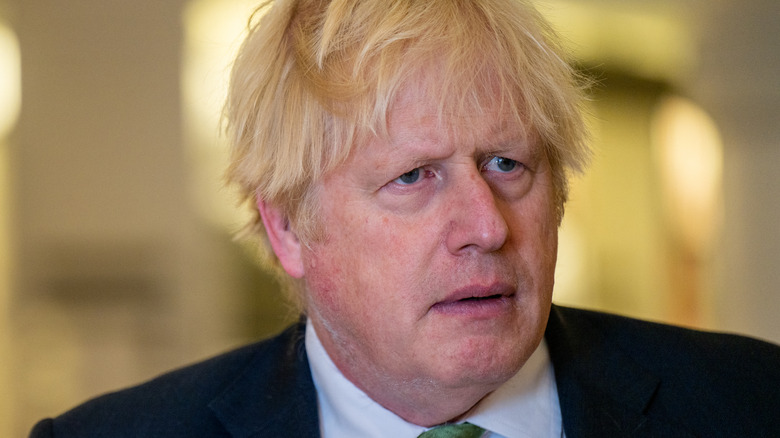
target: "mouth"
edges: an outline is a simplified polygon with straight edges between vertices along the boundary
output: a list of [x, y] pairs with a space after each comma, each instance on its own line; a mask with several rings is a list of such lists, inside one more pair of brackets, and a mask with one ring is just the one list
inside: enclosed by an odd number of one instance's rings
[[495, 284], [488, 287], [469, 287], [461, 289], [449, 295], [443, 300], [436, 303], [431, 307], [431, 311], [442, 314], [455, 315], [462, 315], [474, 317], [491, 317], [505, 311], [514, 305], [515, 290], [511, 286], [504, 284]]
[[464, 302], [471, 301], [480, 301], [485, 300], [498, 299], [504, 297], [504, 296], [499, 294], [495, 294], [495, 295], [486, 296], [482, 297], [472, 297], [464, 298], [457, 301], [461, 301]]

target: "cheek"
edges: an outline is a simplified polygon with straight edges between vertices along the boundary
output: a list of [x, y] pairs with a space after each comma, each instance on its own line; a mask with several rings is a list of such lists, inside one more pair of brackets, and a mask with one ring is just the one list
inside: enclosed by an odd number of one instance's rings
[[550, 207], [549, 199], [542, 194], [535, 197], [528, 198], [526, 202], [515, 205], [510, 208], [507, 219], [510, 224], [510, 246], [512, 251], [519, 255], [522, 264], [526, 266], [535, 280], [542, 289], [550, 288], [553, 280], [557, 256], [558, 231], [555, 208]]
[[305, 287], [310, 308], [317, 309], [322, 312], [344, 312], [345, 303], [353, 301], [350, 295], [354, 288], [348, 281], [355, 281], [355, 272], [361, 270], [358, 265], [362, 255], [358, 253], [352, 243], [356, 237], [345, 233], [345, 229], [355, 228], [350, 224], [344, 224], [344, 218], [331, 212], [322, 215], [328, 219], [321, 222], [322, 230], [324, 234], [322, 238], [303, 247], [302, 252]]
[[419, 273], [429, 267], [434, 256], [431, 247], [437, 244], [431, 218], [415, 216], [413, 220], [406, 220], [379, 210], [369, 203], [346, 199], [337, 196], [331, 192], [332, 197], [324, 198], [319, 211], [324, 238], [304, 250], [305, 280], [311, 304], [337, 312], [357, 313], [362, 311], [369, 317], [380, 310], [403, 306], [420, 287], [419, 280], [427, 277]]
[[376, 272], [382, 272], [381, 265], [376, 267], [387, 259], [385, 254], [377, 254], [377, 249], [383, 246], [372, 242], [383, 233], [365, 233], [365, 228], [346, 221], [337, 234], [330, 233], [326, 240], [312, 245], [305, 252], [304, 258], [306, 287], [310, 304], [323, 312], [338, 316], [361, 312], [364, 308], [369, 307], [368, 301], [372, 299], [377, 282], [374, 278]]
[[345, 274], [338, 264], [330, 264], [327, 257], [324, 258], [311, 254], [304, 257], [305, 271], [305, 280], [307, 295], [308, 307], [316, 309], [331, 309], [331, 311], [339, 311], [340, 305], [343, 301], [339, 296], [339, 291], [343, 291], [343, 287], [338, 282], [339, 279], [345, 278]]

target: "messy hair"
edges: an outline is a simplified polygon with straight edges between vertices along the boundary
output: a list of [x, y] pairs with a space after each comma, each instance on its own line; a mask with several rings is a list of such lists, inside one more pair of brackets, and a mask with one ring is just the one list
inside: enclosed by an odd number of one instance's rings
[[[582, 170], [589, 154], [581, 109], [582, 93], [579, 77], [563, 57], [553, 32], [532, 6], [520, 0], [279, 0], [266, 2], [258, 8], [233, 67], [225, 113], [231, 148], [227, 180], [236, 185], [255, 213], [247, 230], [265, 237], [265, 232], [255, 204], [258, 198], [282, 210], [303, 244], [318, 238], [315, 185], [329, 171], [347, 158], [352, 150], [373, 135], [386, 135], [388, 114], [399, 92], [410, 82], [422, 80], [427, 101], [436, 103], [440, 117], [485, 111], [498, 105], [539, 139], [551, 165], [559, 220], [567, 197], [569, 173]], [[271, 264], [277, 264], [266, 238], [262, 247]]]

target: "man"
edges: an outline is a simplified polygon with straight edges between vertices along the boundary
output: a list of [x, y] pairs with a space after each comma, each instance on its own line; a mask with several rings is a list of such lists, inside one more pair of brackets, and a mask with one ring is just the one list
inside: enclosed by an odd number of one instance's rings
[[[568, 174], [581, 170], [588, 157], [576, 76], [562, 58], [548, 28], [531, 7], [517, 0], [281, 0], [262, 10], [235, 63], [226, 113], [233, 145], [229, 174], [257, 213], [250, 228], [264, 239], [268, 264], [277, 268], [305, 318], [276, 338], [177, 371], [140, 386], [98, 398], [55, 419], [39, 422], [31, 436], [234, 436], [415, 437], [426, 432], [443, 436], [535, 437], [548, 436], [771, 436], [780, 433], [780, 348], [735, 336], [707, 334], [551, 305], [559, 223], [563, 216]], [[459, 424], [460, 432], [445, 432], [442, 425]]]

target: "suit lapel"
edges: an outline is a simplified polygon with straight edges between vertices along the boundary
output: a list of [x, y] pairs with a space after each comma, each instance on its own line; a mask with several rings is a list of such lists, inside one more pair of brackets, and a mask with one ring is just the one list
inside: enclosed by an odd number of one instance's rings
[[649, 373], [612, 342], [576, 310], [553, 306], [545, 335], [555, 372], [565, 431], [567, 438], [613, 436], [689, 436], [673, 429], [671, 425], [656, 421], [646, 415], [652, 402], [653, 397], [661, 382], [657, 377]]
[[258, 351], [243, 373], [225, 392], [210, 403], [210, 407], [233, 437], [238, 438], [279, 436], [290, 437], [319, 437], [319, 422], [317, 412], [316, 392], [311, 377], [303, 340], [305, 327], [302, 322], [292, 327]]

